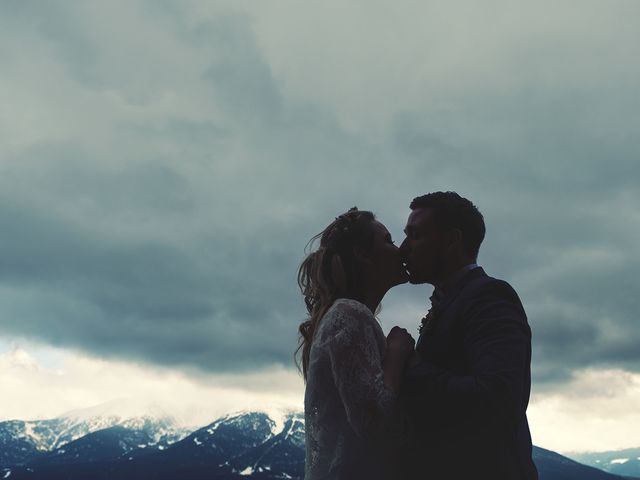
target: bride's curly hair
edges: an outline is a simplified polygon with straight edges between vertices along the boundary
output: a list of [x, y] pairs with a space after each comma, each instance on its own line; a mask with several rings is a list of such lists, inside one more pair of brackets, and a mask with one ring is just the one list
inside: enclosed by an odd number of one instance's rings
[[354, 207], [338, 217], [320, 233], [316, 235], [307, 243], [306, 250], [319, 238], [320, 246], [306, 256], [298, 270], [298, 284], [303, 295], [309, 317], [299, 325], [299, 345], [295, 352], [296, 358], [301, 350], [302, 373], [306, 382], [308, 370], [311, 345], [320, 321], [326, 312], [336, 299], [343, 298], [361, 299], [362, 274], [356, 254], [356, 250], [367, 251], [373, 246], [374, 234], [371, 224], [377, 219], [371, 211], [361, 211]]

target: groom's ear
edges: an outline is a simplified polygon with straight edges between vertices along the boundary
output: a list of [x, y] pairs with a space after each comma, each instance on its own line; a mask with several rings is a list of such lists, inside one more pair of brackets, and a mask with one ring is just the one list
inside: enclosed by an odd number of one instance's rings
[[448, 230], [446, 237], [446, 241], [449, 248], [453, 248], [458, 245], [462, 244], [462, 230], [455, 228]]

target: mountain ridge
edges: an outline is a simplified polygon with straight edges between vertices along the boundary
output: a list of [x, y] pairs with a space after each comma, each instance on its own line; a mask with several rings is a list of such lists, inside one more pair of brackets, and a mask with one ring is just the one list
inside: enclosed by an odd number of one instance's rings
[[[38, 435], [23, 435], [12, 439], [23, 447], [29, 447], [10, 462], [3, 462], [0, 455], [0, 478], [24, 479], [71, 480], [90, 478], [129, 480], [144, 478], [167, 480], [171, 478], [264, 479], [301, 479], [304, 472], [304, 414], [290, 410], [281, 416], [258, 411], [240, 411], [227, 414], [202, 427], [189, 432], [170, 429], [177, 428], [151, 417], [113, 420], [115, 424], [88, 433], [62, 444], [50, 443], [50, 450], [38, 450], [34, 444], [27, 442]], [[540, 480], [622, 480], [622, 476], [586, 465], [546, 449], [534, 446], [534, 460], [540, 472]], [[0, 422], [0, 453], [7, 440], [8, 427], [20, 426], [21, 421]], [[106, 422], [102, 416], [98, 420], [84, 417], [84, 426], [76, 425], [76, 431], [87, 430]], [[43, 420], [51, 428], [56, 427], [65, 428], [69, 417], [61, 419]], [[38, 426], [36, 421], [31, 421], [27, 429], [33, 433]]]
[[640, 478], [640, 447], [635, 448], [629, 448], [597, 452], [580, 452], [567, 454], [567, 456], [581, 463], [592, 466], [617, 475]]

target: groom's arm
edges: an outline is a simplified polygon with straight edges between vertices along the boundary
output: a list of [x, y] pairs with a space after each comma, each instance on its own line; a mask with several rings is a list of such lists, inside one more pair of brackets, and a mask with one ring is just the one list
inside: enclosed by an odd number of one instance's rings
[[450, 412], [459, 420], [461, 415], [475, 417], [490, 414], [513, 416], [520, 412], [528, 397], [530, 370], [531, 333], [526, 320], [526, 316], [516, 293], [506, 282], [496, 281], [479, 288], [461, 314], [464, 331], [464, 352], [471, 371], [466, 375], [460, 375], [423, 360], [407, 370], [402, 392], [412, 397], [412, 403], [425, 412], [433, 412], [438, 421], [447, 421], [446, 413]]

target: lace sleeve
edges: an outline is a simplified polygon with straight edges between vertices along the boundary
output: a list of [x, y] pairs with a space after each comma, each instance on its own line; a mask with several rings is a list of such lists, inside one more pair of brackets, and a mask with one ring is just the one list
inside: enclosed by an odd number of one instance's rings
[[[329, 343], [328, 348], [333, 378], [345, 409], [348, 421], [355, 432], [362, 438], [378, 437], [387, 427], [396, 403], [395, 394], [384, 385], [381, 346], [376, 335], [376, 320], [367, 308], [354, 302], [342, 302], [335, 311], [334, 335]], [[380, 329], [379, 335], [384, 336]]]

